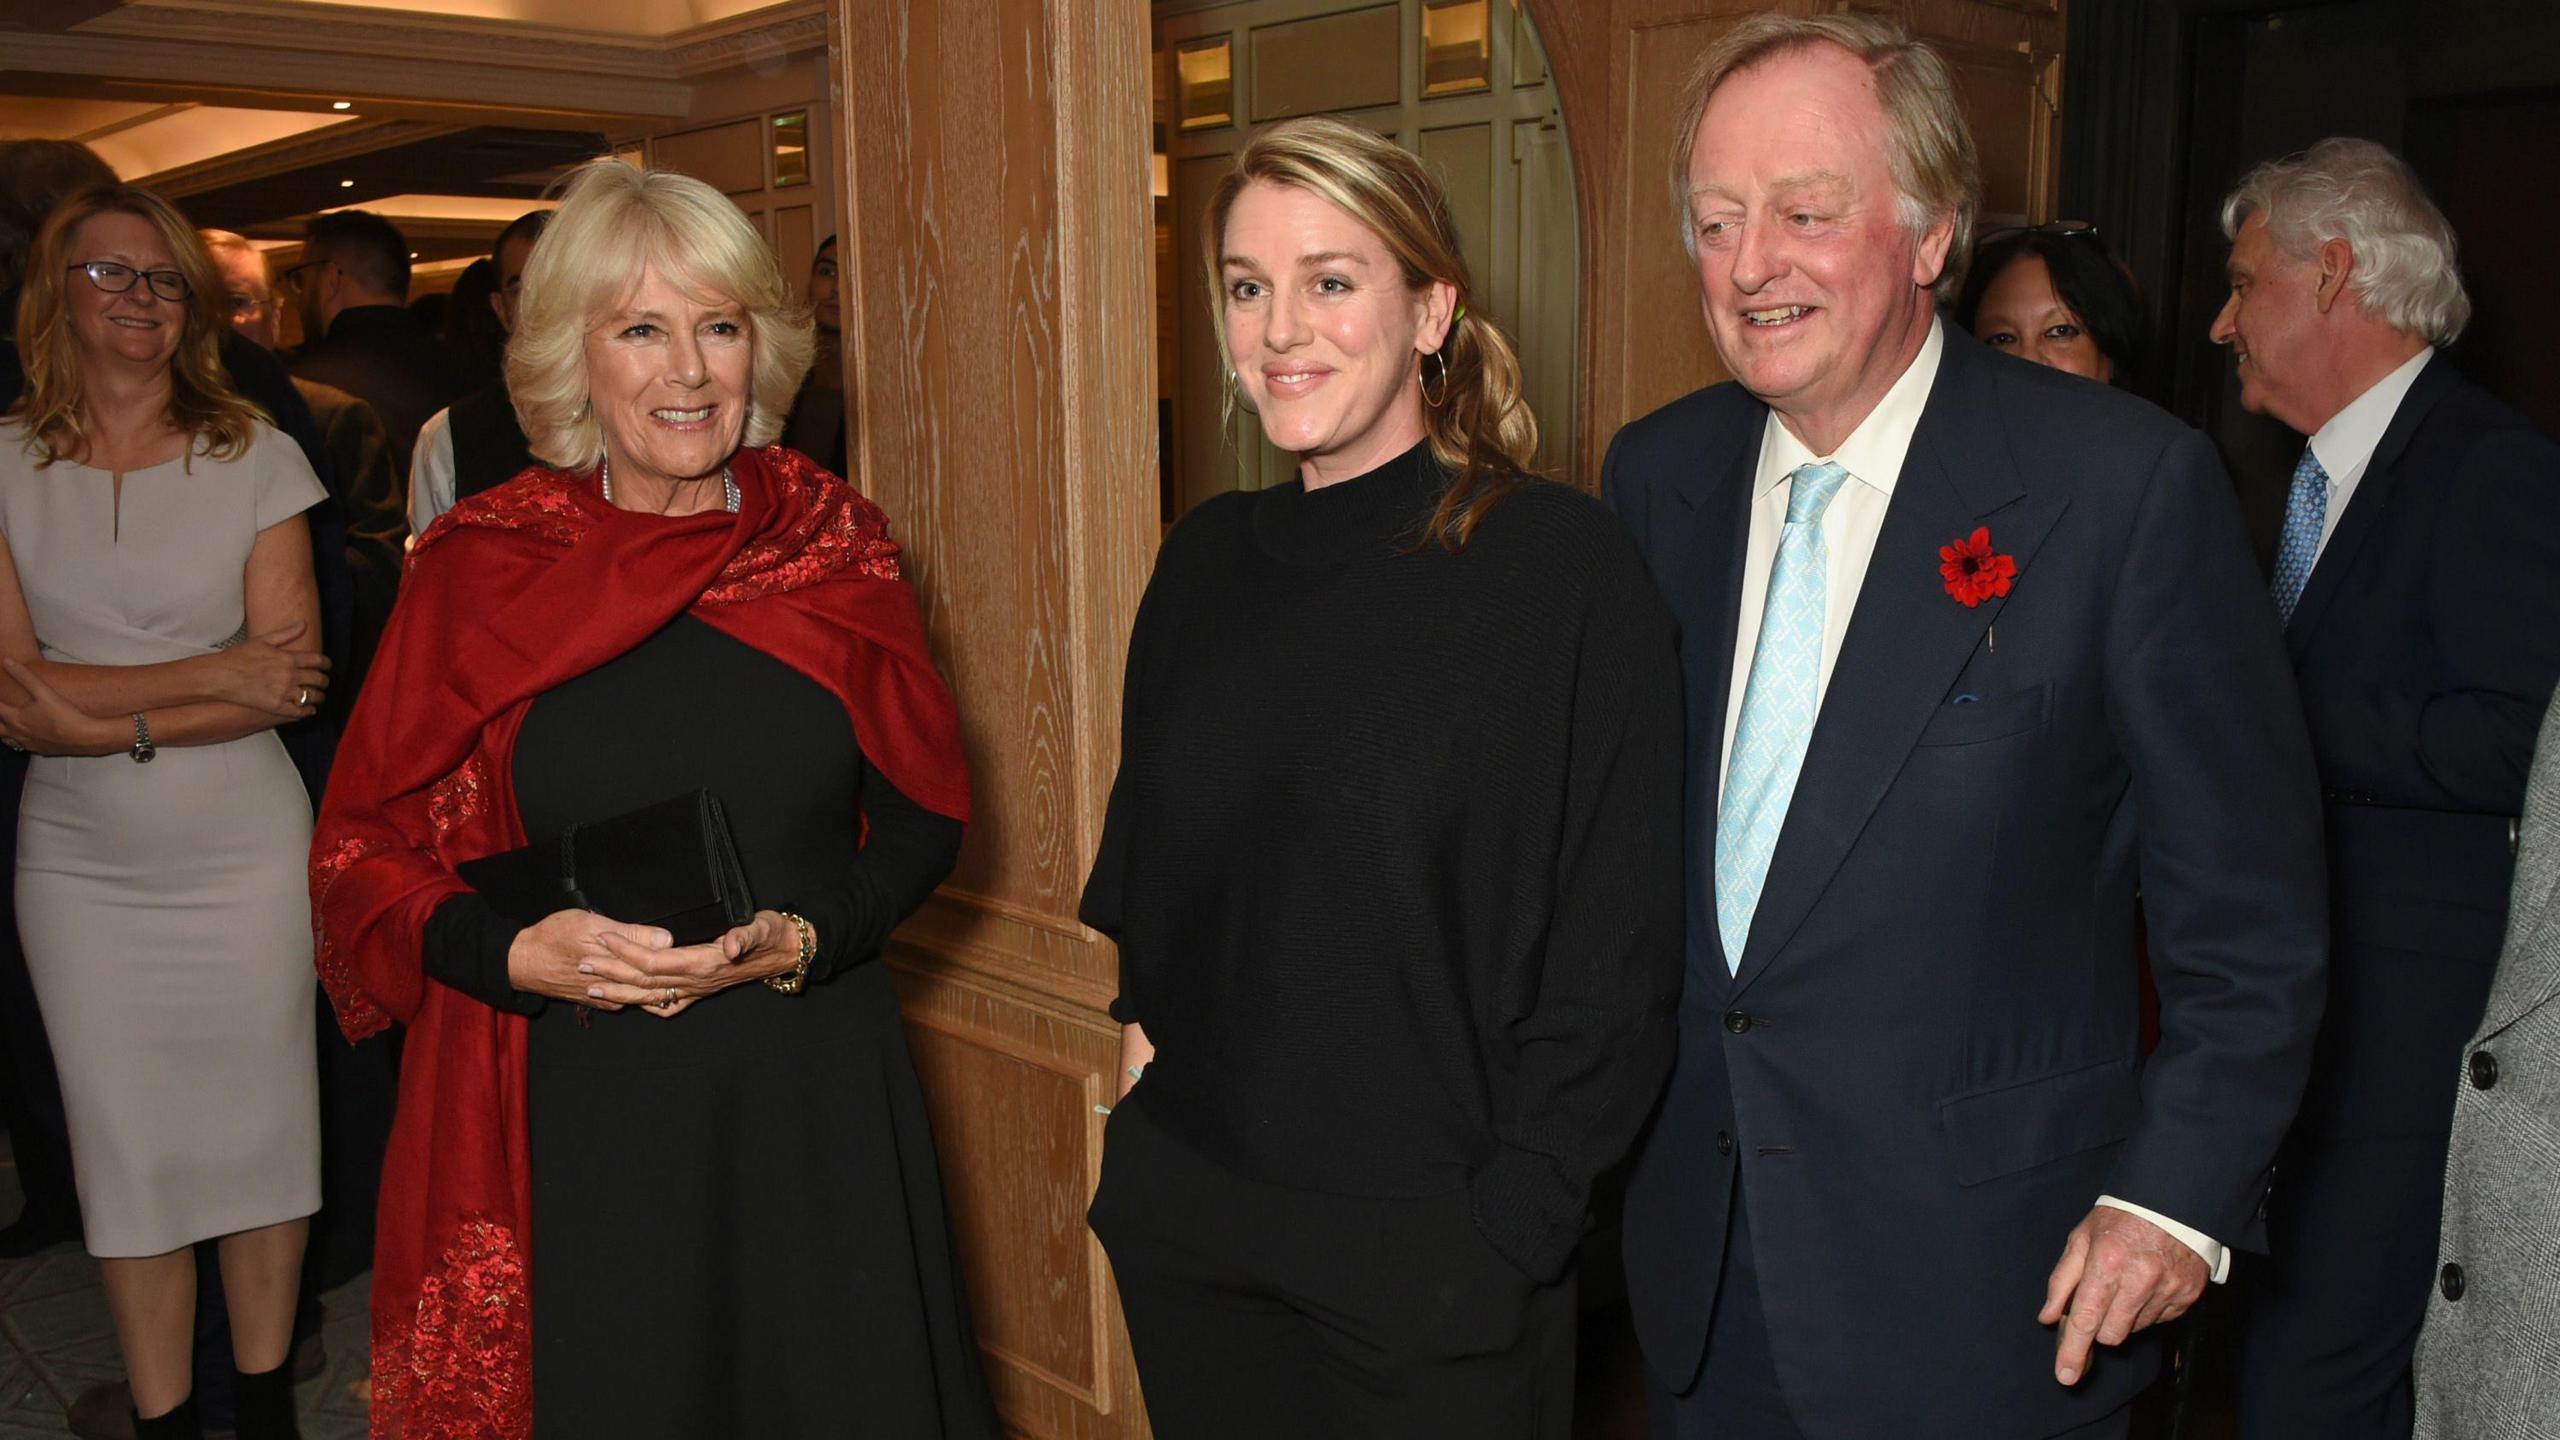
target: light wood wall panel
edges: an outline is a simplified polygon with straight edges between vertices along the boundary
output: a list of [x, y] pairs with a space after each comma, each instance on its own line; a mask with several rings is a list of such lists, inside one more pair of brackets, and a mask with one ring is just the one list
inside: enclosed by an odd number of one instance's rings
[[1115, 762], [1124, 643], [1156, 541], [1147, 20], [1143, 9], [1070, 0], [848, 0], [833, 7], [849, 218], [841, 251], [851, 403], [861, 418], [853, 469], [900, 534], [934, 642], [961, 704], [976, 811], [955, 877], [890, 947], [936, 1126], [961, 1251], [1000, 1408], [1014, 1434], [1071, 1440], [1124, 1440], [1145, 1433], [1106, 1263], [1082, 1225], [1099, 1155], [1099, 1116], [1117, 1061], [1117, 1029], [1103, 1012], [1117, 973], [1110, 948], [1073, 919]]

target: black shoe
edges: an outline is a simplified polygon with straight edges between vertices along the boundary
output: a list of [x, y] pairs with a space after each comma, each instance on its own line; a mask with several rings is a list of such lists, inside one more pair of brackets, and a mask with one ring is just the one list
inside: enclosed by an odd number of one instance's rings
[[128, 1383], [120, 1378], [91, 1386], [80, 1393], [68, 1407], [67, 1422], [71, 1434], [81, 1440], [136, 1440], [132, 1393]]
[[233, 1372], [233, 1388], [237, 1435], [240, 1440], [301, 1440], [295, 1412], [293, 1368], [291, 1359], [271, 1370], [255, 1375]]
[[0, 1229], [0, 1259], [25, 1259], [58, 1244], [82, 1240], [82, 1230], [77, 1217], [59, 1218], [23, 1212], [17, 1220]]
[[193, 1397], [191, 1396], [175, 1409], [161, 1416], [145, 1419], [133, 1412], [134, 1433], [137, 1440], [203, 1440], [203, 1431]]

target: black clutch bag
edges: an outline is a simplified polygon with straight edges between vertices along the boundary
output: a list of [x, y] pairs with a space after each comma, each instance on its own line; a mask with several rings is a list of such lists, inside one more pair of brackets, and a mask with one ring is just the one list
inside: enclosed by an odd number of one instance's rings
[[658, 926], [670, 932], [677, 946], [705, 943], [753, 918], [754, 906], [723, 807], [715, 793], [701, 789], [604, 820], [574, 825], [558, 838], [460, 864], [456, 872], [506, 917], [528, 926], [563, 909], [586, 909], [617, 921]]

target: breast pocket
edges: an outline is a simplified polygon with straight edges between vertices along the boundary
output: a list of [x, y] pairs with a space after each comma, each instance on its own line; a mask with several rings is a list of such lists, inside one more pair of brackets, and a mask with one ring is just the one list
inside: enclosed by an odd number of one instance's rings
[[1941, 747], [1979, 744], [2032, 730], [2044, 724], [2049, 717], [2052, 685], [2048, 682], [1994, 697], [1980, 697], [1967, 693], [1957, 695], [1939, 707], [1916, 741], [1916, 745]]

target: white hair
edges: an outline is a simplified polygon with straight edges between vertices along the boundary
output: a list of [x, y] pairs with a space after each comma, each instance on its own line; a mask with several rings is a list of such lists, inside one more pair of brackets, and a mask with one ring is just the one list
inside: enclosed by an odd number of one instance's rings
[[2344, 241], [2354, 256], [2355, 271], [2348, 287], [2364, 310], [2394, 328], [2443, 346], [2460, 337], [2472, 310], [2458, 271], [2454, 231], [2406, 163], [2386, 147], [2368, 140], [2335, 136], [2285, 159], [2263, 163], [2248, 173], [2222, 205], [2222, 223], [2226, 236], [2234, 239], [2251, 214], [2263, 214], [2269, 237], [2281, 251], [2298, 260], [2309, 260], [2330, 240]]
[[585, 334], [653, 269], [691, 293], [723, 296], [747, 310], [753, 347], [748, 414], [741, 444], [767, 446], [780, 437], [798, 387], [811, 367], [815, 345], [808, 311], [792, 302], [771, 248], [735, 204], [705, 182], [673, 172], [638, 170], [608, 155], [573, 171], [553, 220], [535, 245], [523, 275], [517, 325], [506, 351], [506, 385], [533, 455], [552, 465], [574, 470], [594, 467], [604, 456], [603, 432], [590, 400]]

